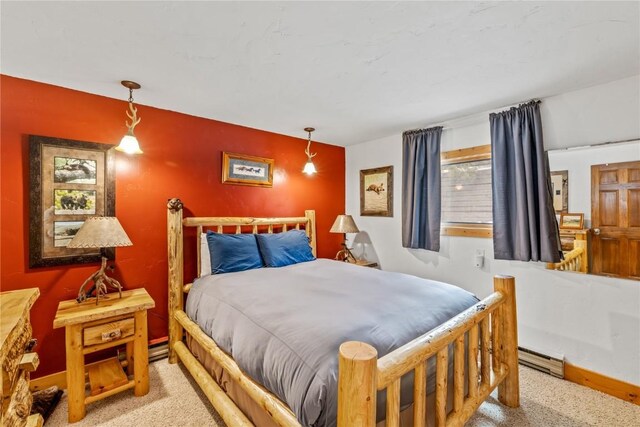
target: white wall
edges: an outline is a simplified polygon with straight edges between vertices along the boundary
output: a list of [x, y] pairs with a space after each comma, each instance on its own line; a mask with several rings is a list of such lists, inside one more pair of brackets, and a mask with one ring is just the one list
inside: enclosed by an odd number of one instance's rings
[[[401, 134], [385, 138], [347, 147], [346, 154], [347, 213], [352, 214], [358, 225], [370, 238], [373, 248], [367, 249], [368, 256], [377, 258], [383, 269], [404, 272], [457, 284], [483, 298], [492, 291], [492, 278], [496, 273], [516, 276], [520, 345], [549, 355], [564, 356], [569, 363], [625, 381], [640, 385], [640, 282], [547, 270], [540, 264], [493, 260], [492, 239], [453, 237], [442, 237], [440, 253], [401, 248], [401, 185], [402, 169]], [[541, 106], [547, 148], [575, 146], [615, 140], [637, 138], [640, 134], [640, 75], [599, 86], [544, 99]], [[359, 170], [388, 165], [394, 165], [394, 218], [359, 217]], [[443, 130], [442, 151], [490, 143], [488, 114], [453, 121]], [[484, 250], [486, 257], [484, 268], [478, 269], [472, 265], [476, 249]], [[357, 245], [356, 250], [361, 250], [363, 245]]]

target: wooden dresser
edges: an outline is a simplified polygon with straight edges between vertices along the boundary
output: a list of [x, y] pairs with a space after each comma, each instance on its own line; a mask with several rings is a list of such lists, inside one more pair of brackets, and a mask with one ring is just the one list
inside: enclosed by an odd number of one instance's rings
[[38, 354], [30, 351], [32, 346], [32, 329], [30, 321], [30, 310], [40, 293], [38, 288], [33, 288], [0, 293], [0, 338], [1, 342], [0, 357], [0, 362], [2, 374], [2, 410], [0, 423], [3, 427], [26, 426], [38, 426], [43, 424], [43, 418], [38, 414], [30, 416], [32, 401], [32, 396], [29, 390], [30, 373], [36, 369], [39, 363]]

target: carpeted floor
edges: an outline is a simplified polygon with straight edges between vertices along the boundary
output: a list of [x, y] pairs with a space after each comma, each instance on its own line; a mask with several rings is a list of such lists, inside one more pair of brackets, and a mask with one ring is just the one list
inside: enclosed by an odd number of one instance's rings
[[[521, 407], [513, 410], [505, 407], [492, 397], [482, 405], [467, 426], [556, 427], [598, 426], [607, 427], [640, 427], [640, 407], [604, 394], [521, 366]], [[136, 399], [130, 390], [87, 406], [87, 416], [80, 422], [72, 424], [78, 427], [90, 426], [101, 427], [161, 427], [170, 426], [225, 427], [223, 422], [182, 365], [171, 365], [164, 359], [150, 365], [150, 393], [145, 396]], [[67, 425], [67, 400], [65, 395], [45, 426], [49, 427]]]

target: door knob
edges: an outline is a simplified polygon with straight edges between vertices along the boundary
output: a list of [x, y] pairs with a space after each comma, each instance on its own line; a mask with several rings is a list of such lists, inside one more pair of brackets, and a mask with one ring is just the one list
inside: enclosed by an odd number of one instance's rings
[[596, 235], [600, 235], [601, 230], [598, 228], [594, 228], [596, 229], [593, 229], [594, 234]]

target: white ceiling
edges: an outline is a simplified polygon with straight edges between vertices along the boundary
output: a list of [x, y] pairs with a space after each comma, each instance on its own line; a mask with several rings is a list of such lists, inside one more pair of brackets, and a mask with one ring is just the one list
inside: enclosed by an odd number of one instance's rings
[[121, 99], [129, 94], [118, 84], [121, 79], [135, 80], [144, 86], [134, 94], [138, 103], [305, 138], [304, 126], [317, 127], [314, 139], [337, 145], [349, 145], [538, 97], [544, 97], [640, 73], [640, 11], [638, 2], [158, 2], [1, 2], [1, 73]]

